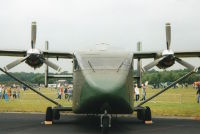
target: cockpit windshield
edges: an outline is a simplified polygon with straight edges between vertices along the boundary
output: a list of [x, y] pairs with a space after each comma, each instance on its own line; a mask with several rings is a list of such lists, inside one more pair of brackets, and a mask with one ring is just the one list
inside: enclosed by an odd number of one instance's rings
[[131, 65], [132, 61], [132, 56], [130, 54], [126, 53], [107, 53], [104, 52], [100, 53], [81, 53], [76, 55], [76, 57], [81, 69], [92, 69], [94, 71], [100, 69], [117, 69], [115, 70], [124, 69], [129, 69]]

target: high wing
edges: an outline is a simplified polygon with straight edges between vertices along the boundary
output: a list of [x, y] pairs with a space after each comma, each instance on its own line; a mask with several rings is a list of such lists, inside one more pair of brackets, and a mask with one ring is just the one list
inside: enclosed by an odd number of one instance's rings
[[182, 58], [187, 57], [200, 57], [200, 50], [198, 51], [194, 51], [180, 52], [175, 52], [174, 56], [175, 55], [177, 57], [184, 57]]
[[[73, 57], [73, 53], [65, 52], [59, 52], [53, 51], [55, 52], [51, 51], [43, 51], [44, 58], [61, 58], [72, 59]], [[0, 50], [0, 56], [5, 56], [20, 57], [25, 57], [27, 55], [27, 51], [23, 50]]]
[[65, 52], [59, 52], [47, 51], [43, 51], [43, 54], [45, 58], [61, 58], [72, 59], [73, 57], [73, 53]]
[[27, 52], [28, 51], [22, 50], [0, 50], [0, 56], [7, 56], [20, 57], [25, 57]]
[[[134, 57], [133, 55], [134, 59], [135, 59], [142, 58], [140, 59], [145, 58], [158, 58], [162, 57], [162, 52], [134, 52]], [[176, 57], [183, 58], [191, 57], [189, 58], [194, 57], [200, 57], [200, 50], [198, 51], [186, 51], [174, 52], [174, 56]]]

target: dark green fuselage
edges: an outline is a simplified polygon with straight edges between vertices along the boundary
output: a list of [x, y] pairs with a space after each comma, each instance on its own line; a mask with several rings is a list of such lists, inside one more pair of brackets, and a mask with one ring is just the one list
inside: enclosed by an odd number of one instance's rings
[[[119, 68], [107, 69], [95, 69], [95, 67], [91, 66], [91, 69], [83, 69], [83, 67], [79, 67], [79, 69], [75, 70], [74, 68], [73, 77], [73, 110], [75, 113], [86, 114], [97, 114], [101, 113], [105, 110], [106, 110], [111, 114], [129, 114], [133, 112], [133, 84], [132, 71], [133, 69], [131, 64], [131, 66], [127, 69], [120, 69], [120, 65]], [[106, 55], [106, 53], [97, 53], [100, 55]], [[81, 60], [80, 59], [77, 63], [81, 62]], [[116, 55], [112, 55], [112, 57], [114, 56]]]

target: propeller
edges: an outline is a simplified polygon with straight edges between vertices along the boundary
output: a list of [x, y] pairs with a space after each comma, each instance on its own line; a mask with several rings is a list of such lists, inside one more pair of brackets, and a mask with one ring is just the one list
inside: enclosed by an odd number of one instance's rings
[[152, 62], [148, 64], [144, 67], [143, 68], [144, 73], [146, 71], [147, 71], [155, 66], [161, 61], [165, 58], [167, 57], [165, 56], [163, 57], [162, 57], [158, 59], [157, 59]]
[[171, 28], [170, 23], [166, 23], [166, 28], [165, 26], [166, 30], [166, 38], [167, 50], [170, 50], [171, 36]]
[[31, 31], [31, 48], [34, 49], [35, 48], [36, 38], [36, 28], [37, 30], [36, 22], [32, 22]]
[[[177, 57], [175, 57], [174, 52], [170, 49], [171, 41], [171, 27], [170, 23], [166, 23], [165, 27], [166, 33], [166, 40], [167, 50], [165, 50], [162, 52], [162, 56], [159, 58], [148, 64], [144, 67], [144, 71], [147, 71], [155, 66], [158, 66], [160, 68], [166, 68], [171, 66], [175, 63], [173, 62], [176, 61], [180, 64], [187, 68], [192, 70], [193, 68], [194, 70], [194, 66], [187, 62]], [[161, 62], [163, 64], [158, 64]]]
[[16, 66], [25, 61], [29, 56], [28, 56], [21, 58], [14, 61], [10, 63], [4, 67], [4, 70], [7, 71]]
[[61, 71], [61, 67], [60, 67], [46, 59], [43, 58], [43, 62], [48, 66], [59, 72]]
[[175, 57], [175, 60], [180, 64], [191, 70], [193, 70], [195, 67], [187, 62], [177, 57]]
[[18, 65], [23, 62], [26, 61], [27, 64], [34, 68], [40, 67], [44, 63], [48, 66], [56, 70], [56, 71], [60, 71], [61, 69], [60, 67], [55, 64], [44, 58], [43, 52], [40, 50], [35, 48], [36, 42], [36, 35], [37, 27], [36, 22], [32, 22], [31, 29], [31, 49], [26, 52], [26, 56], [22, 58], [20, 58], [10, 63], [4, 67], [4, 70], [7, 71]]

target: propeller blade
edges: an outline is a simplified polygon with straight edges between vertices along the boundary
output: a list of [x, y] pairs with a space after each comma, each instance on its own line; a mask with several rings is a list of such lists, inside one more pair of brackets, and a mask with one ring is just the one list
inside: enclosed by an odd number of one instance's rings
[[189, 63], [179, 58], [175, 57], [175, 59], [178, 63], [191, 70], [193, 70], [195, 67]]
[[32, 22], [31, 31], [31, 47], [32, 49], [35, 48], [36, 38], [36, 28], [37, 30], [36, 22]]
[[[138, 58], [137, 63], [137, 73], [138, 79], [137, 80], [137, 84], [140, 89], [141, 85], [142, 81], [141, 83], [142, 75], [142, 59]], [[142, 48], [142, 44], [143, 43], [139, 42], [137, 44], [137, 51], [140, 52]]]
[[163, 56], [165, 57], [162, 57], [158, 59], [157, 59], [152, 62], [148, 64], [143, 68], [144, 72], [147, 71], [155, 66], [162, 60], [167, 56]]
[[43, 62], [50, 67], [59, 72], [61, 71], [61, 67], [60, 67], [46, 59], [43, 59]]
[[167, 49], [169, 50], [170, 49], [171, 37], [171, 28], [170, 23], [166, 23], [166, 37]]
[[25, 61], [29, 56], [27, 56], [22, 58], [21, 58], [14, 61], [4, 67], [4, 70], [7, 71], [16, 66]]

